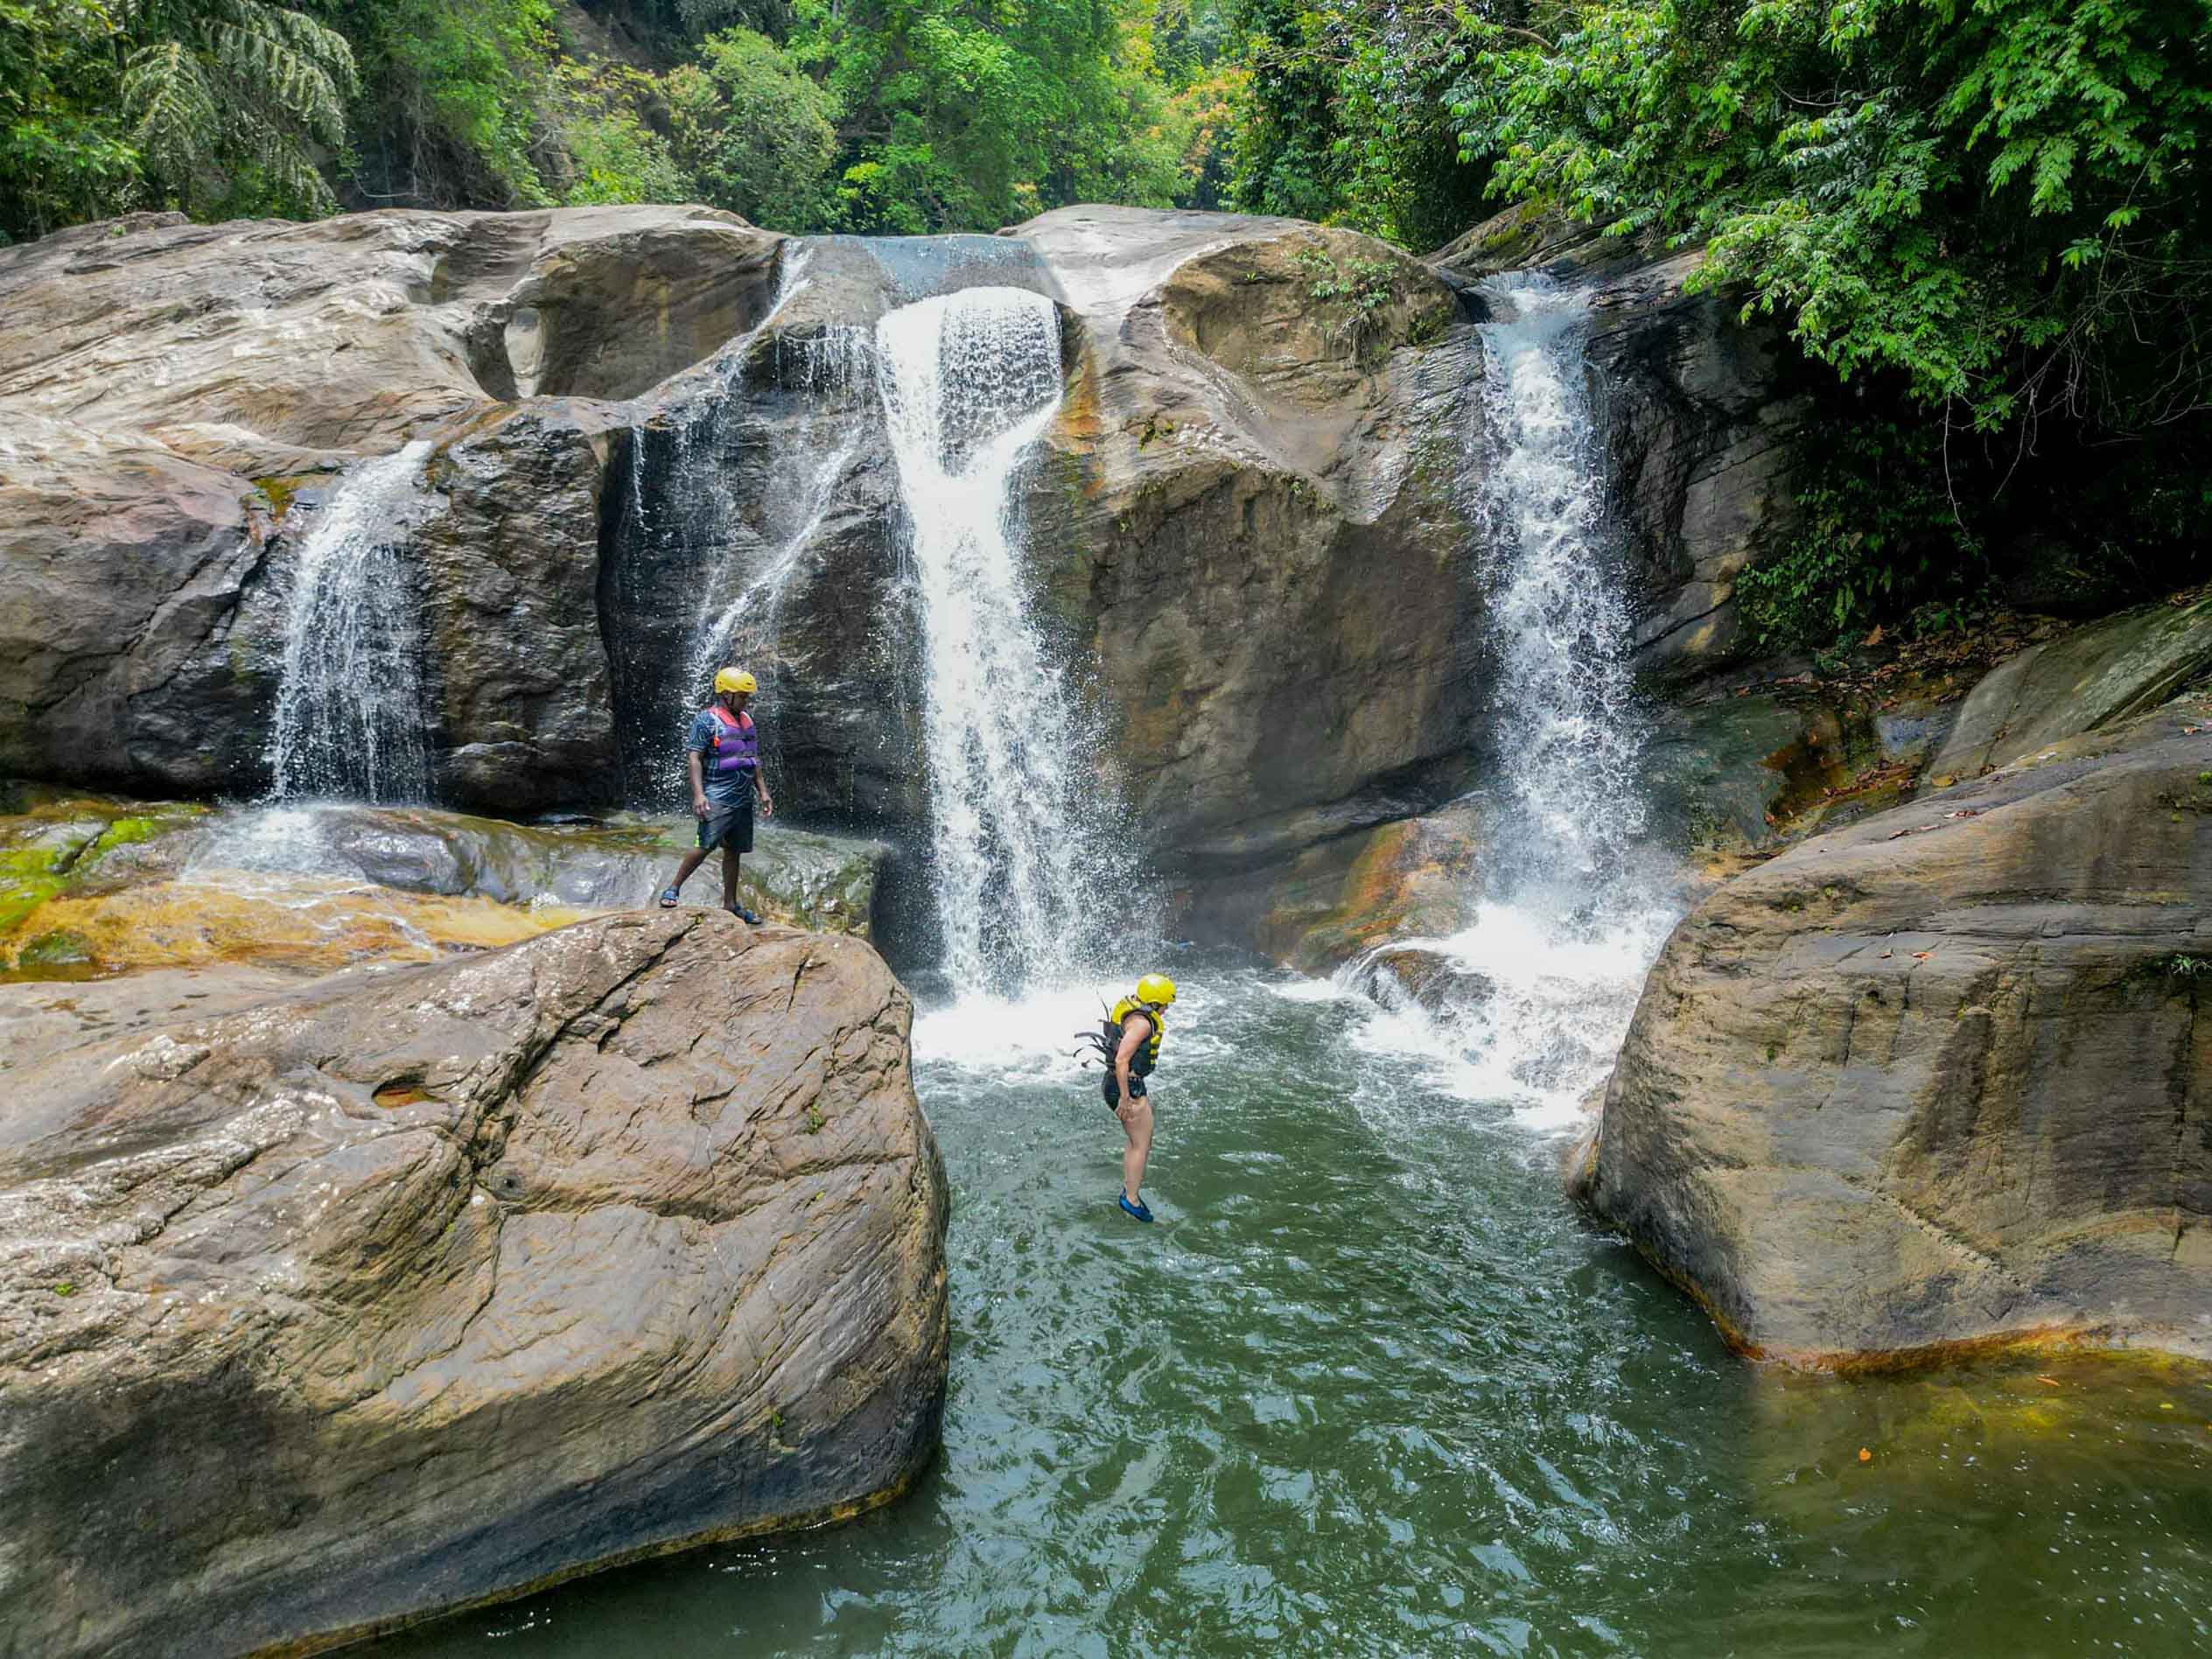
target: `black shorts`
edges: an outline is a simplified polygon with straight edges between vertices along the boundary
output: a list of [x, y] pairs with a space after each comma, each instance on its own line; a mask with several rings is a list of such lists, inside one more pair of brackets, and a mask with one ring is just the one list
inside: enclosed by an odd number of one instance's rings
[[698, 821], [697, 844], [701, 850], [710, 850], [719, 846], [740, 855], [752, 851], [754, 844], [754, 813], [751, 796], [737, 803], [710, 802], [710, 816]]
[[[1116, 1076], [1110, 1068], [1103, 1079], [1102, 1093], [1109, 1109], [1117, 1110], [1120, 1102], [1120, 1091]], [[1132, 1101], [1144, 1099], [1147, 1096], [1146, 1079], [1141, 1076], [1131, 1075], [1130, 1092]]]

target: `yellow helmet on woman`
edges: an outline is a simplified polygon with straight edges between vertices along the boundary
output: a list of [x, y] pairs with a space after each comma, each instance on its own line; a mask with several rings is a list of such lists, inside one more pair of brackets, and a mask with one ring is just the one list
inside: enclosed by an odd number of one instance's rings
[[714, 680], [714, 690], [718, 693], [752, 693], [758, 690], [757, 682], [752, 673], [735, 668], [724, 668], [716, 674]]
[[1176, 1000], [1177, 990], [1174, 982], [1163, 975], [1152, 972], [1141, 978], [1137, 987], [1136, 994], [1138, 1000], [1159, 1007], [1166, 1007]]

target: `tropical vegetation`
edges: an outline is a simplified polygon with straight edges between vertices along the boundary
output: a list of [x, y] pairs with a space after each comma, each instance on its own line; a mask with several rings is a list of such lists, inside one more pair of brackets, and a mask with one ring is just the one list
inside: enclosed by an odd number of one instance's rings
[[791, 231], [984, 231], [1074, 200], [1248, 209], [1348, 224], [1425, 251], [1515, 201], [1654, 247], [1703, 247], [1699, 284], [1794, 343], [1835, 442], [1810, 459], [1798, 542], [1746, 588], [1758, 626], [1777, 639], [1813, 640], [1936, 602], [1944, 616], [1971, 604], [1998, 550], [2040, 536], [2084, 593], [2168, 578], [2212, 530], [2212, 363], [2199, 322], [2212, 298], [2212, 0], [0, 0], [0, 241], [135, 208], [304, 216], [372, 204], [488, 206], [700, 199]]

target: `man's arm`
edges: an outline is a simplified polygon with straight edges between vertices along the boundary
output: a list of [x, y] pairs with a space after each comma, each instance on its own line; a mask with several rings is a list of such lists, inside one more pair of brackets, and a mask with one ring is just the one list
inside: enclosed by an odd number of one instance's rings
[[687, 750], [687, 763], [695, 816], [702, 819], [710, 816], [709, 803], [704, 792], [702, 755], [698, 750]]
[[754, 770], [756, 796], [760, 803], [762, 817], [772, 817], [774, 811], [773, 800], [765, 780], [765, 768], [756, 764]]

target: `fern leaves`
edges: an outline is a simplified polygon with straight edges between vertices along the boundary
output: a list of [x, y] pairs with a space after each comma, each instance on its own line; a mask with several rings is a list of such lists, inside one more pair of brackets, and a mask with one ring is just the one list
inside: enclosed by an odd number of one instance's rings
[[125, 61], [121, 94], [148, 181], [158, 192], [187, 210], [207, 206], [249, 183], [255, 195], [290, 211], [314, 214], [332, 212], [337, 206], [315, 153], [344, 147], [346, 102], [358, 84], [352, 51], [343, 37], [303, 13], [259, 0], [125, 0], [116, 12], [131, 46]]

